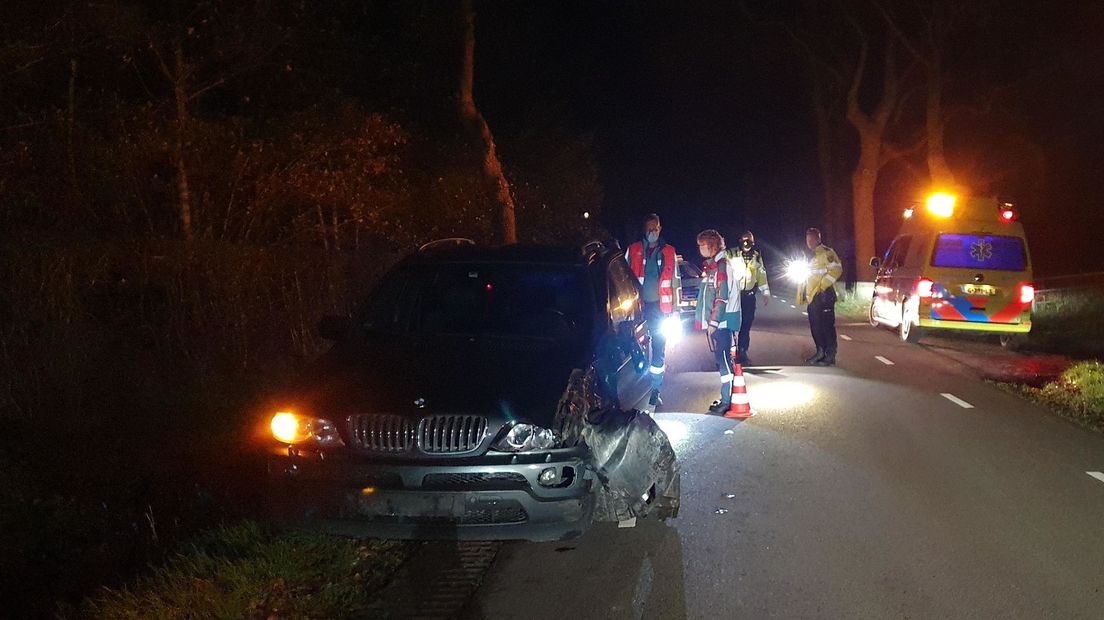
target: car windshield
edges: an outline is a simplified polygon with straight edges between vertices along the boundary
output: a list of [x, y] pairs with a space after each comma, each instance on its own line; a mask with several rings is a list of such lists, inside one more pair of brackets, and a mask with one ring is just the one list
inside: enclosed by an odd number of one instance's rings
[[686, 261], [681, 261], [679, 264], [679, 269], [681, 277], [685, 279], [701, 278], [701, 273], [700, 269], [691, 263]]
[[939, 234], [932, 259], [932, 266], [938, 267], [1014, 271], [1023, 271], [1026, 266], [1026, 253], [1023, 239], [1017, 237], [979, 234]]
[[573, 338], [582, 334], [589, 325], [589, 298], [584, 271], [567, 266], [487, 263], [483, 264], [445, 264], [422, 266], [400, 270], [387, 277], [368, 302], [361, 323], [370, 331], [432, 335], [479, 335], [547, 339]]

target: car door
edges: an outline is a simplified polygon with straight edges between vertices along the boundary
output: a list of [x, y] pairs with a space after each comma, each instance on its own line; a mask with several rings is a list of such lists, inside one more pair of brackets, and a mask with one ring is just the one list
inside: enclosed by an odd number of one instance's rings
[[905, 273], [908, 269], [905, 264], [911, 242], [911, 235], [901, 235], [894, 239], [887, 251], [875, 281], [875, 293], [879, 300], [877, 312], [880, 317], [892, 322], [898, 322], [901, 317], [901, 304], [911, 292], [912, 282], [905, 282], [909, 279]]
[[648, 395], [650, 384], [647, 374], [648, 359], [647, 352], [650, 346], [647, 324], [644, 318], [641, 289], [624, 260], [618, 256], [609, 262], [607, 271], [608, 301], [610, 320], [610, 336], [615, 344], [616, 367], [609, 378], [616, 383], [610, 387], [615, 390], [621, 407], [628, 408], [636, 407]]

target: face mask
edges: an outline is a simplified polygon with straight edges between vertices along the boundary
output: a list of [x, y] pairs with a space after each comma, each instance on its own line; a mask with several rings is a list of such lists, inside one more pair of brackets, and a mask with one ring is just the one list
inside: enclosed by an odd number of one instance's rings
[[649, 243], [654, 243], [658, 241], [659, 235], [659, 231], [651, 231], [646, 233], [646, 238]]

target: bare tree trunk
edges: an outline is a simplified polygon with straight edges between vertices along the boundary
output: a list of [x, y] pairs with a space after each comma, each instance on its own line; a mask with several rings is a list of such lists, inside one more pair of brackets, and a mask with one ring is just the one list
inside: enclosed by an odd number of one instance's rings
[[814, 85], [812, 107], [816, 123], [817, 139], [817, 156], [822, 186], [823, 198], [824, 220], [829, 239], [837, 239], [843, 231], [838, 229], [837, 212], [833, 189], [834, 183], [832, 172], [832, 137], [830, 113], [824, 99], [822, 86], [818, 83]]
[[504, 174], [501, 163], [497, 155], [495, 142], [489, 126], [475, 105], [473, 94], [474, 70], [475, 18], [471, 0], [463, 0], [464, 36], [464, 50], [459, 99], [461, 117], [473, 128], [473, 134], [477, 132], [484, 147], [482, 166], [485, 177], [493, 183], [496, 189], [495, 195], [501, 211], [500, 223], [503, 242], [508, 244], [517, 242], [515, 206], [509, 183]]
[[894, 44], [891, 40], [885, 42], [881, 97], [872, 113], [862, 111], [859, 101], [859, 93], [866, 67], [868, 47], [864, 40], [847, 99], [847, 119], [859, 134], [860, 157], [852, 176], [852, 196], [854, 235], [854, 274], [863, 273], [863, 266], [866, 260], [875, 255], [875, 233], [874, 196], [880, 170], [885, 163], [885, 138], [890, 116], [898, 104], [899, 90]]
[[74, 139], [76, 103], [76, 82], [78, 67], [78, 62], [76, 58], [70, 58], [70, 69], [68, 85], [68, 106], [66, 124], [66, 131], [68, 171], [70, 191], [74, 197], [79, 196], [76, 169], [76, 161]]
[[943, 77], [940, 54], [937, 50], [928, 69], [926, 113], [927, 155], [927, 161], [933, 187], [944, 189], [950, 189], [955, 187], [955, 178], [945, 158], [944, 146], [945, 122], [942, 103]]
[[177, 41], [174, 50], [174, 65], [175, 73], [173, 82], [177, 121], [177, 137], [174, 156], [177, 170], [177, 185], [179, 204], [179, 212], [181, 231], [186, 241], [191, 241], [193, 236], [192, 222], [191, 203], [185, 154], [185, 146], [189, 116], [187, 108], [187, 94], [185, 88], [186, 73], [183, 55], [182, 43]]

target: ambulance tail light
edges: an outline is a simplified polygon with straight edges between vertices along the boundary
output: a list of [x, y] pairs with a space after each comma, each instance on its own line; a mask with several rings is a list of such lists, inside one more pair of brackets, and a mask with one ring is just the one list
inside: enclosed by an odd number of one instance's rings
[[999, 205], [999, 215], [1001, 222], [1010, 223], [1018, 219], [1018, 214], [1013, 203], [1009, 202], [1001, 202]]
[[917, 280], [915, 287], [915, 292], [918, 297], [923, 298], [931, 298], [934, 294], [934, 281], [928, 278], [921, 278]]
[[1035, 287], [1031, 284], [1020, 284], [1019, 291], [1019, 299], [1020, 303], [1025, 305], [1033, 303], [1035, 296]]

